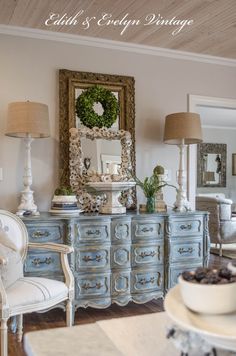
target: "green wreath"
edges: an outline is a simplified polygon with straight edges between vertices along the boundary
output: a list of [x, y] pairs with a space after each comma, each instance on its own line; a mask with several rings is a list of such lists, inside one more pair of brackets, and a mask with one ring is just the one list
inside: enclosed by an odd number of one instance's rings
[[[76, 114], [80, 119], [82, 124], [90, 128], [96, 127], [100, 128], [106, 126], [104, 127], [110, 128], [115, 121], [119, 112], [119, 106], [118, 101], [114, 94], [110, 91], [100, 86], [94, 86], [89, 88], [85, 91], [77, 98], [76, 103]], [[102, 106], [104, 111], [102, 115], [98, 115], [94, 110], [93, 106], [95, 102], [99, 102]]]

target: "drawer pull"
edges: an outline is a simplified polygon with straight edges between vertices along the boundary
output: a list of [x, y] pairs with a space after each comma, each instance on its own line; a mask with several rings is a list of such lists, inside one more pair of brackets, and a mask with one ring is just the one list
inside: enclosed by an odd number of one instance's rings
[[149, 257], [154, 257], [156, 254], [156, 252], [154, 251], [149, 252], [143, 251], [145, 252], [142, 252], [138, 255], [142, 258]]
[[182, 254], [188, 253], [192, 254], [194, 250], [192, 247], [190, 247], [186, 249], [184, 248], [179, 248], [178, 251], [181, 255]]
[[33, 238], [37, 238], [48, 237], [50, 234], [50, 232], [46, 230], [44, 231], [38, 231], [40, 230], [33, 232], [32, 236]]
[[101, 283], [99, 283], [101, 282], [97, 283], [93, 286], [88, 283], [84, 283], [82, 286], [82, 288], [86, 290], [91, 289], [101, 289], [103, 287]]
[[87, 233], [87, 235], [100, 235], [100, 230], [88, 230]]
[[153, 232], [154, 228], [153, 230], [153, 227], [148, 228], [146, 227], [142, 228], [141, 231], [145, 233], [148, 232]]
[[95, 261], [99, 262], [104, 258], [100, 255], [95, 255], [97, 256], [93, 258], [90, 256], [85, 256], [81, 259], [86, 262]]
[[40, 258], [35, 258], [32, 262], [33, 265], [37, 267], [38, 267], [42, 264], [50, 265], [50, 264], [54, 262], [54, 261], [50, 256], [49, 258], [45, 258], [45, 260], [41, 260]]
[[155, 279], [156, 278], [152, 277], [148, 280], [145, 279], [147, 278], [143, 278], [138, 281], [139, 284], [144, 285], [151, 283], [152, 285], [155, 281]]
[[192, 224], [182, 224], [180, 227], [181, 230], [191, 230], [192, 228]]

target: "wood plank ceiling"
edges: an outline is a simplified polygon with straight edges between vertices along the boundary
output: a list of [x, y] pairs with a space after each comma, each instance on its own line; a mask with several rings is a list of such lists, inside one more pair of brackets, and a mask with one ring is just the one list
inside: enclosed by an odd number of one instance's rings
[[[0, 0], [0, 24], [54, 31], [113, 40], [133, 43], [204, 54], [229, 58], [236, 58], [236, 0], [122, 0], [11, 0]], [[191, 19], [194, 21], [192, 25], [186, 26], [174, 37], [171, 33], [177, 27], [165, 25], [166, 26], [155, 25], [143, 26], [146, 22], [145, 17], [149, 14], [155, 14], [157, 19], [159, 13], [165, 19], [170, 19], [175, 16], [178, 19]], [[124, 27], [111, 25], [107, 26], [98, 26], [97, 21], [101, 18], [103, 13], [113, 14], [111, 19], [117, 19], [121, 20], [124, 15], [128, 14], [126, 19], [140, 20], [140, 24], [132, 26], [126, 29], [122, 36], [120, 33]], [[69, 25], [45, 26], [45, 20], [49, 18], [50, 13], [59, 14], [59, 18], [66, 14], [67, 18], [71, 16], [75, 16], [81, 9], [84, 13], [77, 17], [78, 25]], [[90, 29], [85, 29], [82, 23], [86, 17], [97, 17], [91, 21]]]

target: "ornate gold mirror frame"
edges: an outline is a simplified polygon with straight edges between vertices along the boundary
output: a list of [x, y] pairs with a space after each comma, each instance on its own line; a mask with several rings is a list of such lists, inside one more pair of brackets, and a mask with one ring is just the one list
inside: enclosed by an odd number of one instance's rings
[[[94, 85], [102, 86], [114, 92], [118, 92], [119, 110], [120, 108], [119, 121], [119, 130], [123, 129], [130, 132], [132, 141], [130, 149], [130, 156], [132, 171], [135, 175], [135, 102], [134, 79], [135, 78], [127, 76], [113, 75], [97, 73], [73, 71], [62, 69], [59, 72], [59, 118], [60, 116], [59, 133], [60, 148], [59, 157], [59, 169], [60, 185], [66, 186], [70, 185], [69, 152], [69, 130], [72, 128], [76, 128], [76, 116], [75, 112], [76, 96], [76, 89], [86, 89]], [[133, 198], [134, 203], [133, 208], [136, 208], [136, 195], [134, 189]]]

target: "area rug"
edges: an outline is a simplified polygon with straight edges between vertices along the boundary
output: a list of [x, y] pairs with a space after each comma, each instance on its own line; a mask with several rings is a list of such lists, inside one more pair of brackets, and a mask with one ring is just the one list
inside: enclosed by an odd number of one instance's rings
[[80, 356], [172, 356], [179, 356], [180, 352], [175, 347], [172, 341], [166, 338], [167, 331], [172, 324], [165, 312], [127, 317], [115, 318], [107, 320], [101, 320], [94, 323], [74, 326], [71, 328], [58, 328], [45, 330], [35, 331], [25, 334], [24, 339], [24, 347], [27, 356], [51, 356], [56, 355], [71, 356], [75, 355]]
[[[236, 244], [225, 244], [227, 245], [223, 245], [222, 254], [223, 257], [228, 257], [226, 258], [235, 259], [236, 261]], [[217, 247], [216, 249], [215, 244], [211, 244], [210, 252], [213, 254], [218, 255], [219, 255], [219, 247]]]

